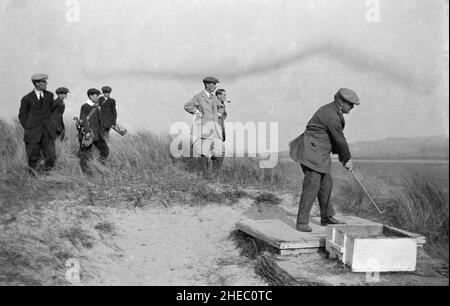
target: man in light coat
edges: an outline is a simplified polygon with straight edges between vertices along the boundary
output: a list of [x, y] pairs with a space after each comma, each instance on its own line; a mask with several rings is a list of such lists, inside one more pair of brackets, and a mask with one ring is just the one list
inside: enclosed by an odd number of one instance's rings
[[300, 162], [304, 175], [303, 189], [299, 205], [299, 210], [297, 220], [297, 230], [304, 232], [311, 232], [312, 230], [309, 224], [310, 213], [315, 200], [317, 197], [320, 205], [321, 221], [321, 225], [325, 226], [329, 224], [339, 224], [342, 223], [332, 217], [336, 214], [330, 201], [330, 197], [333, 185], [331, 174], [330, 175], [332, 163], [330, 154], [338, 154], [339, 160], [347, 170], [352, 170], [353, 166], [350, 150], [343, 132], [345, 127], [345, 123], [344, 114], [349, 114], [355, 105], [359, 105], [360, 101], [356, 93], [351, 90], [343, 88], [338, 91], [333, 102], [321, 107], [315, 114], [308, 124], [305, 133], [300, 136], [297, 140], [295, 159]]
[[217, 84], [221, 82], [216, 78], [212, 77], [208, 77], [203, 80], [204, 88], [201, 92], [193, 97], [184, 107], [185, 111], [193, 115], [194, 116], [192, 133], [194, 140], [193, 146], [194, 156], [200, 156], [200, 167], [202, 171], [207, 170], [209, 159], [215, 159], [223, 155], [222, 129], [219, 121], [219, 117], [223, 116], [223, 110], [225, 109], [219, 107], [220, 102], [214, 94]]

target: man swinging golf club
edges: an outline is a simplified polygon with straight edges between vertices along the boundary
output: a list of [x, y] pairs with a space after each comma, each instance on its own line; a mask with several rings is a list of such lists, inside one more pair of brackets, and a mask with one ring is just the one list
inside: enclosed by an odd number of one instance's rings
[[335, 213], [332, 205], [330, 202], [330, 197], [333, 185], [332, 177], [330, 173], [332, 164], [330, 154], [338, 154], [339, 160], [347, 170], [352, 171], [353, 167], [350, 150], [343, 132], [345, 124], [344, 114], [349, 114], [353, 107], [360, 104], [360, 100], [354, 91], [345, 88], [339, 90], [335, 97], [335, 101], [320, 108], [308, 123], [305, 133], [299, 137], [290, 144], [291, 150], [291, 157], [300, 163], [305, 176], [303, 183], [303, 188], [300, 201], [297, 222], [297, 230], [303, 232], [311, 232], [312, 230], [309, 225], [310, 213], [316, 197], [319, 203], [321, 216], [321, 225], [326, 226], [330, 224], [342, 224], [333, 217]]

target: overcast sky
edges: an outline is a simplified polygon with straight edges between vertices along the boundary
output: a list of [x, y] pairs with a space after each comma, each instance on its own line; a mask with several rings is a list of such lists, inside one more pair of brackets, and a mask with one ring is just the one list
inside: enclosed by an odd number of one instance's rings
[[363, 103], [347, 118], [346, 136], [351, 142], [401, 136], [407, 137], [448, 134], [448, 0], [380, 0], [379, 23], [376, 17], [376, 0], [268, 0], [264, 1], [232, 0], [67, 0], [0, 0], [0, 97], [1, 117], [9, 120], [16, 119], [21, 97], [32, 90], [31, 75], [38, 72], [50, 74], [49, 91], [61, 86], [69, 87], [72, 91], [67, 102], [66, 120], [78, 114], [88, 88], [109, 85], [114, 89], [112, 95], [118, 102], [119, 122], [131, 130], [150, 129], [156, 132], [168, 132], [172, 122], [191, 120], [183, 108], [184, 104], [202, 89], [202, 77], [212, 75], [220, 79], [232, 102], [228, 109], [230, 121], [280, 122], [280, 149], [285, 149], [289, 141], [303, 131], [309, 119], [320, 106], [331, 101], [336, 91], [342, 87], [354, 88]]

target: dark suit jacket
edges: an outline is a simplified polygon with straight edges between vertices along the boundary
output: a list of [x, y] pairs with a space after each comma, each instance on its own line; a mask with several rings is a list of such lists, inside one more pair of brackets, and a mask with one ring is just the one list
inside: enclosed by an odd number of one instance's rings
[[351, 154], [345, 137], [343, 132], [345, 127], [345, 120], [335, 101], [320, 108], [309, 122], [305, 133], [301, 135], [298, 139], [297, 157], [299, 162], [311, 169], [320, 173], [329, 173], [331, 170], [331, 154], [338, 154], [340, 162], [345, 163], [351, 159]]
[[87, 119], [88, 115], [89, 115], [93, 108], [94, 107], [86, 103], [82, 105], [79, 118], [83, 121], [83, 126], [88, 130], [92, 131], [94, 137], [94, 141], [97, 141], [101, 139], [105, 140], [105, 130], [103, 127], [101, 120], [102, 115], [101, 114], [98, 109], [93, 113], [88, 122]]
[[222, 141], [225, 142], [226, 140], [225, 121], [225, 120], [227, 117], [226, 107], [224, 103], [219, 103], [218, 106], [218, 111], [221, 115], [222, 117], [219, 118], [218, 121], [222, 129]]
[[52, 113], [54, 109], [54, 97], [53, 93], [44, 90], [44, 95], [43, 102], [40, 103], [34, 91], [33, 91], [22, 98], [19, 113], [19, 120], [24, 130], [24, 143], [39, 143], [42, 137], [42, 134], [45, 128], [52, 138], [56, 139], [57, 135], [56, 134], [55, 128], [52, 122]]
[[103, 126], [104, 129], [107, 130], [111, 129], [112, 125], [116, 125], [117, 118], [116, 103], [115, 99], [109, 98], [106, 102], [104, 97], [100, 97], [99, 103], [101, 107], [101, 119]]
[[62, 134], [65, 130], [63, 116], [65, 109], [64, 101], [59, 98], [57, 98], [54, 102], [54, 110], [52, 116], [52, 121], [55, 128], [55, 130], [57, 134]]

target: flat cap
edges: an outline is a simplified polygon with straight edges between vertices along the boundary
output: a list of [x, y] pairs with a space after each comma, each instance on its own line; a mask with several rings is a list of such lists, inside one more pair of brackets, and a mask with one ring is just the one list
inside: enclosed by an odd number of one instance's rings
[[57, 95], [58, 94], [66, 94], [70, 92], [69, 89], [68, 89], [64, 87], [61, 87], [59, 88], [55, 91]]
[[44, 74], [35, 74], [31, 77], [31, 81], [38, 81], [48, 79], [48, 75]]
[[351, 90], [346, 88], [343, 88], [339, 90], [337, 94], [339, 96], [344, 100], [349, 103], [356, 105], [360, 105], [360, 100], [359, 98], [355, 92]]
[[95, 95], [100, 95], [101, 93], [98, 89], [92, 88], [88, 90], [87, 93], [88, 96]]
[[108, 86], [104, 86], [103, 88], [102, 86], [102, 92], [105, 93], [110, 93], [112, 92], [112, 88]]
[[217, 79], [218, 78], [213, 77], [207, 77], [203, 79], [203, 83], [212, 83], [216, 84], [221, 82]]

